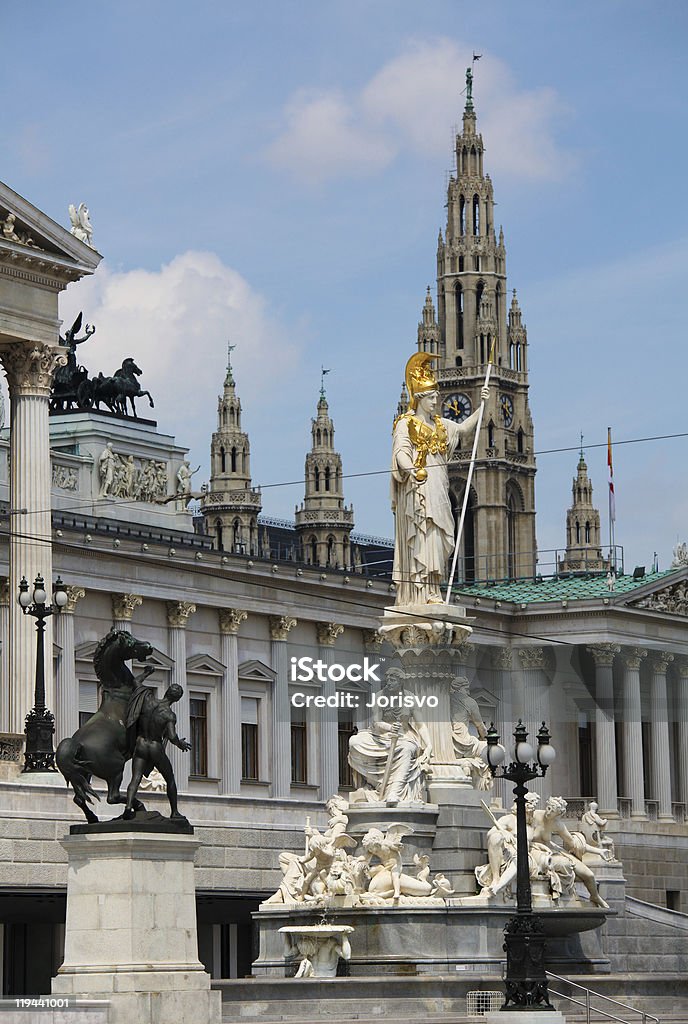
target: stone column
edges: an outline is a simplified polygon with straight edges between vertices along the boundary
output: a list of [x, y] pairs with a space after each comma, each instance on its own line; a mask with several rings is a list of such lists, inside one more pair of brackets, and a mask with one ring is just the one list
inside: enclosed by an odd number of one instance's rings
[[270, 616], [271, 648], [272, 667], [275, 672], [275, 678], [272, 699], [272, 796], [281, 799], [288, 799], [290, 795], [291, 779], [291, 712], [289, 697], [287, 640], [289, 632], [297, 623], [296, 619], [286, 616]]
[[238, 631], [241, 623], [247, 619], [247, 612], [239, 609], [219, 609], [219, 624], [221, 640], [221, 661], [225, 668], [222, 681], [221, 724], [222, 743], [221, 780], [221, 792], [228, 794], [239, 794], [241, 779], [241, 700], [239, 690], [238, 667]]
[[10, 731], [9, 716], [10, 712], [9, 705], [9, 641], [10, 601], [9, 578], [0, 576], [0, 732]]
[[73, 735], [79, 726], [79, 699], [75, 660], [74, 614], [78, 601], [87, 594], [83, 587], [67, 586], [68, 601], [62, 612], [54, 616], [55, 622], [56, 643], [61, 647], [61, 655], [58, 663], [55, 682], [56, 699], [55, 712], [55, 738], [56, 744], [64, 737]]
[[624, 797], [632, 799], [631, 817], [637, 819], [646, 819], [644, 784], [642, 721], [640, 685], [640, 663], [647, 655], [647, 650], [636, 647], [623, 650], [621, 657], [624, 665], [623, 694], [623, 763]]
[[587, 648], [593, 659], [595, 665], [596, 697], [595, 720], [595, 745], [597, 788], [597, 799], [600, 813], [606, 817], [619, 817], [616, 776], [616, 751], [614, 714], [613, 660], [620, 650], [618, 645], [607, 643], [592, 646]]
[[674, 822], [672, 810], [670, 767], [670, 741], [668, 721], [668, 708], [666, 675], [669, 664], [674, 660], [674, 655], [665, 651], [657, 651], [652, 654], [650, 663], [652, 672], [651, 679], [651, 745], [653, 796], [658, 802], [658, 821]]
[[[508, 748], [511, 739], [512, 723], [514, 718], [512, 705], [513, 699], [513, 687], [512, 683], [513, 667], [513, 651], [511, 647], [506, 646], [493, 649], [490, 653], [490, 659], [493, 683], [491, 688], [498, 697], [499, 701], [495, 714], [494, 724], [500, 735], [500, 742]], [[511, 806], [513, 784], [502, 779], [494, 779], [494, 796], [501, 798], [503, 805], [507, 807]], [[491, 723], [485, 722], [488, 727]]]
[[679, 799], [685, 804], [688, 812], [688, 658], [680, 658], [677, 663], [677, 678], [676, 682], [677, 690], [678, 747]]
[[[10, 515], [9, 588], [11, 597], [16, 598], [21, 577], [25, 576], [31, 587], [38, 573], [43, 576], [49, 601], [52, 590], [51, 471], [49, 440], [49, 395], [55, 369], [67, 362], [63, 347], [38, 342], [19, 342], [0, 349], [0, 355], [8, 381], [10, 400]], [[12, 598], [9, 607], [10, 633], [9, 668], [9, 724], [12, 732], [23, 733], [25, 716], [34, 704], [36, 640], [33, 620], [23, 614], [18, 602]], [[45, 705], [52, 710], [55, 704], [52, 656], [52, 622], [47, 619], [45, 636]]]
[[[523, 720], [529, 734], [529, 741], [535, 750], [537, 750], [537, 734], [543, 720], [552, 731], [549, 692], [549, 681], [545, 670], [550, 667], [549, 651], [542, 647], [527, 647], [519, 649], [518, 653], [523, 673], [524, 697]], [[542, 803], [551, 793], [551, 770], [545, 777], [532, 780], [528, 787], [539, 793]]]
[[[186, 636], [185, 631], [189, 618], [196, 610], [196, 605], [186, 601], [168, 602], [167, 611], [170, 656], [174, 662], [169, 682], [179, 684], [184, 690], [182, 698], [173, 706], [177, 719], [177, 736], [190, 742], [190, 701], [186, 677]], [[167, 752], [173, 767], [177, 787], [180, 792], [188, 788], [190, 753], [181, 751], [178, 747], [168, 743]]]
[[[321, 709], [320, 722], [320, 773], [321, 799], [325, 801], [338, 792], [339, 786], [338, 737], [338, 712], [336, 707], [326, 707]], [[335, 662], [334, 647], [337, 639], [344, 631], [344, 626], [333, 622], [317, 622], [316, 627], [319, 649], [319, 658], [329, 666]], [[336, 696], [336, 683], [327, 678], [323, 683], [321, 692], [324, 697]]]
[[113, 625], [115, 629], [130, 632], [133, 614], [136, 608], [142, 605], [143, 601], [142, 596], [131, 593], [129, 594], [112, 594], [111, 598], [112, 604]]

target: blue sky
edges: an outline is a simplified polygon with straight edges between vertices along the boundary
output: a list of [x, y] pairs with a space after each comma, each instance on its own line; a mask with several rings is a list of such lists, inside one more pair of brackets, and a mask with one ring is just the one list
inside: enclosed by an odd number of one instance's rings
[[[517, 288], [529, 334], [531, 398], [538, 450], [575, 446], [582, 429], [587, 443], [604, 443], [608, 424], [617, 440], [684, 431], [685, 311], [688, 246], [685, 188], [688, 6], [678, 2], [444, 2], [276, 2], [54, 3], [2, 5], [7, 50], [3, 56], [3, 180], [65, 225], [68, 203], [87, 202], [104, 265], [93, 280], [67, 289], [62, 306], [65, 320], [81, 309], [99, 331], [79, 353], [92, 371], [112, 372], [126, 355], [135, 355], [154, 396], [160, 429], [174, 434], [205, 466], [229, 337], [236, 343], [235, 368], [251, 445], [254, 483], [301, 480], [322, 365], [333, 368], [327, 391], [346, 473], [387, 468], [391, 422], [427, 284], [434, 286], [437, 230], [443, 224], [446, 172], [451, 169], [452, 128], [461, 118], [464, 67], [473, 49], [484, 55], [475, 72], [475, 102], [507, 246], [509, 285]], [[654, 550], [666, 567], [677, 539], [687, 540], [686, 438], [616, 449], [617, 541], [626, 547], [627, 567], [651, 563]], [[538, 539], [541, 550], [561, 546], [576, 453], [540, 456], [537, 480]], [[351, 479], [345, 488], [360, 532], [392, 534], [385, 476]], [[288, 516], [302, 496], [302, 485], [265, 489], [264, 512]], [[606, 524], [606, 452], [599, 447], [586, 456]]]

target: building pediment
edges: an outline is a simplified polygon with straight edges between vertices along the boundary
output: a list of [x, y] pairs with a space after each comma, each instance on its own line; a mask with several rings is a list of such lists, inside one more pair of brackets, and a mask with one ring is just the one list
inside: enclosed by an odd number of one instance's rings
[[688, 616], [688, 570], [683, 570], [676, 581], [669, 585], [653, 588], [640, 597], [628, 602], [629, 607], [644, 609], [674, 616]]
[[[152, 653], [146, 660], [145, 664], [154, 668], [154, 669], [168, 672], [174, 667], [174, 661], [161, 651], [153, 647]], [[75, 660], [79, 662], [88, 662], [92, 663], [94, 654], [97, 646], [100, 641], [86, 641], [75, 646]], [[134, 672], [140, 669], [142, 662], [133, 662], [133, 668]]]
[[75, 278], [94, 271], [103, 257], [96, 250], [77, 238], [66, 228], [56, 222], [5, 184], [0, 181], [0, 221], [8, 227], [0, 233], [0, 257], [3, 263], [9, 261], [34, 267], [38, 271], [53, 268], [67, 273], [71, 265], [75, 272]]
[[197, 654], [187, 659], [186, 667], [188, 673], [192, 673], [217, 677], [223, 677], [225, 670], [225, 666], [216, 659], [207, 654]]
[[250, 682], [273, 683], [276, 677], [276, 672], [260, 661], [253, 659], [241, 663], [238, 668], [238, 676], [240, 680]]

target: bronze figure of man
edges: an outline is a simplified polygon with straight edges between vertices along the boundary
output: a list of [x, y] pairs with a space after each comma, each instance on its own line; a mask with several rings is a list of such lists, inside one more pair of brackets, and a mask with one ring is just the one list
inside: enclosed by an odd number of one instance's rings
[[178, 737], [176, 730], [176, 716], [170, 706], [183, 696], [183, 688], [177, 684], [171, 684], [162, 699], [158, 699], [150, 687], [139, 687], [132, 696], [127, 711], [126, 726], [135, 728], [136, 736], [132, 760], [132, 778], [127, 790], [127, 802], [123, 817], [127, 819], [133, 817], [135, 797], [142, 778], [156, 767], [165, 780], [171, 813], [171, 820], [185, 820], [177, 808], [177, 788], [171, 763], [165, 751], [165, 745], [168, 741], [183, 751], [190, 751], [191, 745], [185, 740]]

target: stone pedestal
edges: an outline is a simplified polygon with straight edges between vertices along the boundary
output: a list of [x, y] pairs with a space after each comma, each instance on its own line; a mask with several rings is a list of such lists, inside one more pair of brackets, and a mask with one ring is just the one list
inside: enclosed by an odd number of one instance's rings
[[186, 1024], [219, 1024], [221, 1018], [220, 993], [210, 991], [210, 979], [198, 958], [193, 858], [199, 842], [187, 834], [124, 831], [71, 835], [61, 842], [69, 856], [65, 948], [65, 960], [52, 984], [52, 994], [110, 1001], [109, 1024], [167, 1024], [171, 1021], [182, 1021]]

